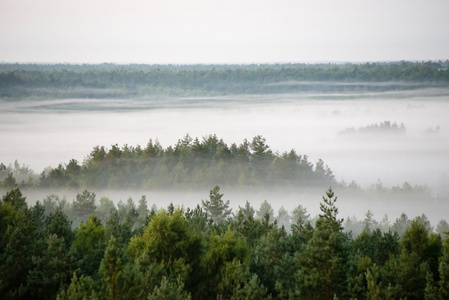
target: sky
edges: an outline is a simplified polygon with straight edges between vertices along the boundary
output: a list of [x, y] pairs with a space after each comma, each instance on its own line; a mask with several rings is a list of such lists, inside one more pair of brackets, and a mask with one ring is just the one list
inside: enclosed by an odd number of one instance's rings
[[274, 0], [122, 0], [0, 0], [0, 62], [77, 63], [148, 63], [152, 64], [235, 63], [336, 62], [390, 61], [405, 60], [444, 60], [449, 58], [449, 1], [441, 0]]

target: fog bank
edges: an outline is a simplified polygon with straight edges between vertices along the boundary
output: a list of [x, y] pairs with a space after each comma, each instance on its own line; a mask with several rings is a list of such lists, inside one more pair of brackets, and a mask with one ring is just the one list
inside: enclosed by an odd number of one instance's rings
[[[387, 186], [397, 185], [407, 181], [411, 184], [428, 185], [438, 192], [443, 191], [448, 182], [449, 154], [449, 100], [449, 89], [426, 89], [422, 90], [378, 93], [304, 94], [243, 96], [208, 98], [188, 98], [113, 100], [82, 99], [78, 100], [28, 100], [0, 102], [0, 161], [6, 164], [18, 161], [26, 164], [39, 173], [48, 166], [56, 167], [60, 163], [67, 163], [72, 157], [82, 162], [95, 145], [140, 145], [144, 147], [150, 138], [158, 139], [164, 147], [174, 144], [187, 133], [198, 138], [214, 133], [228, 144], [239, 143], [256, 135], [264, 136], [272, 150], [281, 152], [295, 149], [297, 153], [309, 155], [309, 161], [316, 162], [320, 157], [333, 170], [337, 180], [349, 182], [353, 180], [366, 188], [379, 179]], [[372, 124], [379, 124], [385, 121], [405, 125], [405, 133], [401, 136], [361, 134], [345, 137], [338, 133], [350, 128], [356, 129]]]

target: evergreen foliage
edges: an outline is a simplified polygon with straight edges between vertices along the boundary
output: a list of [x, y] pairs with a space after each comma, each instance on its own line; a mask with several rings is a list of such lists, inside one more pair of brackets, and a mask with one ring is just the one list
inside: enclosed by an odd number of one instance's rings
[[215, 186], [210, 192], [209, 200], [202, 200], [202, 205], [204, 209], [212, 219], [215, 223], [219, 223], [225, 220], [230, 215], [232, 210], [229, 207], [230, 200], [226, 201], [222, 200], [223, 194], [220, 194], [220, 186]]
[[[271, 150], [264, 137], [259, 135], [254, 137], [250, 144], [246, 139], [239, 145], [234, 144], [229, 145], [215, 135], [208, 135], [201, 139], [191, 137], [188, 134], [174, 145], [166, 148], [162, 147], [158, 141], [154, 142], [150, 139], [146, 148], [112, 145], [110, 149], [103, 146], [95, 146], [81, 166], [72, 159], [66, 165], [60, 164], [57, 168], [48, 170], [42, 173], [38, 180], [34, 181], [34, 187], [39, 188], [47, 187], [95, 189], [111, 188], [116, 189], [127, 188], [161, 189], [168, 188], [202, 188], [216, 185], [237, 187], [270, 185], [295, 187], [326, 186], [336, 183], [331, 170], [320, 158], [314, 167], [306, 155], [297, 155], [294, 150], [283, 154], [276, 154]], [[93, 203], [96, 195], [85, 190], [80, 194], [74, 204], [81, 219], [95, 210]]]
[[[423, 215], [411, 220], [409, 226], [405, 227], [401, 237], [391, 229], [383, 233], [379, 228], [364, 231], [355, 239], [343, 232], [342, 219], [338, 219], [338, 210], [333, 190], [329, 188], [320, 206], [321, 212], [312, 226], [305, 208], [300, 205], [296, 206], [295, 220], [290, 231], [270, 220], [269, 212], [260, 220], [255, 218], [255, 211], [248, 201], [235, 216], [214, 223], [207, 212], [199, 205], [192, 209], [177, 208], [171, 203], [169, 211], [163, 210], [148, 212], [146, 199], [142, 198], [137, 207], [130, 198], [118, 208], [112, 202], [112, 208], [105, 221], [92, 214], [83, 222], [72, 229], [72, 221], [60, 205], [55, 207], [55, 197], [44, 206], [38, 202], [29, 208], [19, 189], [13, 189], [0, 200], [0, 299], [406, 299], [447, 299], [449, 294], [449, 242], [436, 233], [429, 232], [430, 224]], [[219, 200], [223, 196], [216, 185], [210, 193]], [[72, 219], [79, 216], [68, 208]], [[401, 220], [409, 220], [404, 214]], [[289, 215], [281, 210], [280, 215]]]

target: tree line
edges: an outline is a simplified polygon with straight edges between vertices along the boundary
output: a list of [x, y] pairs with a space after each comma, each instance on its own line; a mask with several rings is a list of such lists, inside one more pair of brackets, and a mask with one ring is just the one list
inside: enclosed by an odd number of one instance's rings
[[[444, 220], [436, 234], [424, 216], [409, 220], [404, 214], [384, 230], [378, 228], [370, 210], [365, 216], [362, 233], [355, 236], [343, 229], [343, 220], [338, 217], [337, 198], [330, 187], [320, 203], [320, 214], [312, 219], [304, 207], [299, 204], [290, 217], [282, 208], [274, 218], [272, 207], [265, 201], [257, 211], [248, 202], [234, 214], [217, 185], [210, 192], [209, 197], [194, 208], [175, 207], [172, 203], [165, 209], [149, 208], [143, 196], [136, 207], [131, 199], [116, 206], [106, 197], [97, 202], [95, 194], [86, 190], [78, 194], [71, 204], [53, 194], [29, 207], [19, 188], [9, 190], [0, 201], [0, 299], [406, 299], [449, 299], [449, 225]], [[284, 224], [286, 217], [292, 223], [287, 229]]]
[[[138, 97], [156, 95], [181, 96], [283, 93], [314, 91], [379, 91], [395, 89], [411, 89], [438, 83], [446, 84], [449, 80], [448, 62], [413, 62], [402, 61], [386, 63], [309, 64], [239, 65], [117, 65], [111, 64], [89, 65], [74, 65], [58, 64], [54, 65], [36, 64], [0, 64], [0, 98], [48, 97], [73, 98], [111, 98]], [[377, 82], [403, 82], [414, 83], [414, 85], [392, 84], [387, 86], [368, 84]], [[337, 85], [330, 84], [334, 81], [359, 84]], [[325, 86], [314, 82], [328, 82]], [[294, 84], [298, 82], [307, 82], [310, 84]]]
[[217, 184], [224, 186], [259, 186], [266, 185], [289, 186], [328, 186], [334, 183], [335, 179], [332, 171], [321, 159], [314, 164], [309, 161], [307, 155], [300, 155], [294, 150], [282, 153], [273, 153], [263, 136], [255, 136], [250, 142], [246, 139], [239, 145], [233, 143], [229, 145], [215, 135], [209, 135], [202, 138], [193, 138], [187, 134], [173, 146], [164, 147], [157, 141], [150, 139], [145, 148], [124, 145], [123, 147], [114, 144], [108, 149], [103, 146], [96, 146], [81, 164], [77, 160], [73, 159], [66, 164], [60, 164], [56, 167], [44, 170], [38, 178], [32, 176], [32, 172], [25, 167], [21, 167], [16, 161], [14, 168], [8, 168], [4, 164], [0, 165], [0, 182], [4, 188], [12, 188], [18, 186], [44, 188], [99, 188], [122, 189], [137, 188], [141, 189], [190, 188], [207, 187]]

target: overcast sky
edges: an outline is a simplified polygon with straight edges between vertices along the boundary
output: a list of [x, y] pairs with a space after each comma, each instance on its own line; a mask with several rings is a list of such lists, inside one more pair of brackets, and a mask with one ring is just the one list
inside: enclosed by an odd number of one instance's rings
[[428, 60], [449, 59], [449, 0], [297, 0], [293, 1], [283, 0], [268, 1], [264, 0], [122, 0], [0, 0], [0, 62], [42, 62], [95, 63], [107, 62], [122, 63], [236, 63], [312, 62], [323, 61], [339, 62], [355, 61]]

